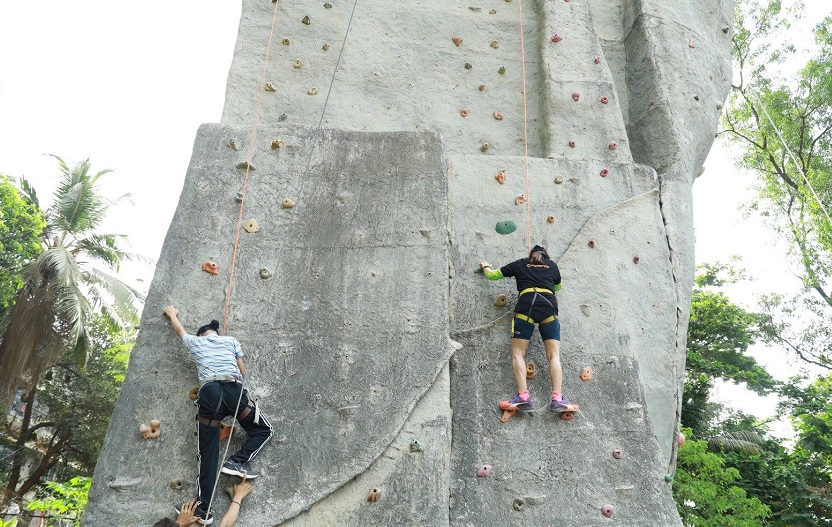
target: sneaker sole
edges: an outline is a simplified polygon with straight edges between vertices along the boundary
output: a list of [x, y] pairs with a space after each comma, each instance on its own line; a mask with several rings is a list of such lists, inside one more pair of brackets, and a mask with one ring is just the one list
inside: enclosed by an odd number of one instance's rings
[[235, 476], [241, 477], [245, 476], [249, 480], [255, 479], [255, 478], [259, 477], [259, 474], [250, 474], [232, 469], [224, 467], [221, 470], [222, 473]]
[[201, 519], [197, 520], [197, 524], [198, 523], [201, 525], [210, 525], [212, 524], [214, 520], [212, 516], [211, 518], [207, 519]]

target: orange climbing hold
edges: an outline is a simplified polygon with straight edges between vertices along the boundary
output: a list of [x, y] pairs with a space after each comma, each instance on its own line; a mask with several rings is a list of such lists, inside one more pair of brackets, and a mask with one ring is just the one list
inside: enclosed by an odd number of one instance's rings
[[523, 194], [519, 194], [515, 199], [515, 204], [518, 205], [525, 203], [527, 200], [526, 196]]
[[533, 361], [529, 361], [526, 365], [526, 378], [528, 379], [532, 379], [535, 377], [536, 371], [536, 366], [534, 362]]
[[218, 264], [210, 261], [205, 263], [202, 266], [202, 270], [210, 274], [214, 275], [218, 275], [219, 273], [219, 269]]
[[463, 40], [461, 37], [456, 37], [456, 36], [452, 38], [452, 40], [456, 47], [459, 47], [461, 44]]
[[505, 170], [500, 170], [495, 176], [495, 178], [498, 182], [501, 185], [505, 183], [506, 178], [506, 174]]
[[145, 439], [155, 438], [159, 437], [161, 432], [160, 427], [160, 420], [151, 420], [149, 426], [145, 424], [141, 424], [139, 429], [141, 437]]
[[495, 119], [496, 120], [501, 121], [505, 118], [503, 116], [500, 112], [494, 112], [493, 115]]
[[372, 502], [373, 503], [377, 502], [380, 499], [381, 495], [381, 491], [377, 488], [373, 488], [371, 492], [368, 497], [368, 501]]
[[580, 377], [582, 381], [587, 382], [591, 380], [593, 375], [593, 373], [592, 369], [588, 367], [583, 367], [585, 368], [582, 368], [580, 373]]

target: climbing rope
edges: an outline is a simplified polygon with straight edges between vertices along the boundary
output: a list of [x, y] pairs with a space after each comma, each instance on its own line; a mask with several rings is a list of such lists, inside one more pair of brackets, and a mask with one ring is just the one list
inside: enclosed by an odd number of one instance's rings
[[[253, 125], [247, 157], [246, 167], [241, 194], [234, 244], [228, 282], [226, 290], [226, 299], [223, 317], [222, 329], [223, 333], [227, 333], [227, 324], [233, 288], [233, 281], [243, 220], [243, 214], [248, 182], [255, 148], [255, 144], [265, 84], [278, 9], [280, 4], [279, 0], [275, 0], [275, 3], [261, 78]], [[210, 498], [206, 510], [206, 514], [210, 514], [221, 472], [219, 466]], [[233, 422], [227, 439], [225, 449], [221, 457], [220, 466], [224, 463], [227, 457], [235, 426]], [[241, 383], [240, 395], [235, 406], [235, 415], [239, 407], [245, 387], [245, 377]]]
[[299, 203], [308, 172], [312, 157], [320, 141], [320, 133], [328, 104], [343, 52], [345, 48], [349, 33], [356, 9], [358, 0], [355, 0], [352, 9], [340, 51], [337, 58], [321, 114], [315, 133], [315, 139], [308, 155], [304, 169], [302, 173], [301, 182], [295, 202]]
[[526, 67], [524, 39], [523, 14], [523, 9], [522, 0], [519, 0], [518, 4], [519, 8], [519, 17], [520, 39], [522, 82], [523, 108], [524, 136], [524, 152], [525, 174], [526, 217], [527, 233], [527, 252], [531, 250], [531, 206], [529, 175], [529, 152], [528, 129], [527, 93], [526, 78]]
[[825, 215], [828, 222], [832, 225], [832, 219], [824, 204], [809, 181], [806, 175], [801, 168], [799, 163], [797, 162], [793, 153], [784, 139], [781, 132], [767, 111], [766, 107], [762, 104], [755, 94], [751, 94], [757, 104], [762, 110], [771, 125], [774, 129], [777, 135], [787, 152], [790, 159], [799, 173], [800, 173], [804, 181], [809, 188], [817, 203]]

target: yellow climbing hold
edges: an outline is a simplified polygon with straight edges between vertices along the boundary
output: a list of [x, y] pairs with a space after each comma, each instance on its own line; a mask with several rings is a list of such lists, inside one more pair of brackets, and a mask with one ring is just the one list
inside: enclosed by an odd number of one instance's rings
[[318, 91], [316, 87], [312, 87], [308, 90], [308, 94], [311, 95], [315, 95], [319, 92]]
[[276, 139], [272, 141], [271, 146], [272, 149], [278, 149], [282, 147], [284, 143], [281, 139]]
[[270, 83], [266, 83], [265, 88], [266, 91], [275, 92], [276, 90], [275, 86], [272, 83], [268, 82]]
[[282, 207], [286, 209], [287, 209], [291, 208], [295, 206], [295, 202], [292, 199], [288, 198], [284, 198], [281, 203]]
[[255, 233], [259, 231], [259, 226], [255, 219], [250, 219], [245, 222], [243, 226], [247, 233]]

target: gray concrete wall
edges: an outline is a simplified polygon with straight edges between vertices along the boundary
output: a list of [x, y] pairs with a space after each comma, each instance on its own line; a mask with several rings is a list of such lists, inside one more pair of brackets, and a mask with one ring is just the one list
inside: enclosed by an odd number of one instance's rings
[[[731, 1], [713, 0], [692, 4], [643, 0], [541, 0], [524, 2], [529, 163], [527, 189], [519, 31], [519, 0], [462, 4], [449, 0], [358, 1], [330, 2], [280, 2], [266, 80], [276, 91], [263, 91], [254, 163], [243, 216], [257, 218], [262, 231], [242, 237], [228, 329], [241, 340], [255, 362], [250, 381], [284, 440], [266, 448], [257, 465], [265, 472], [239, 525], [680, 525], [664, 475], [673, 468], [693, 264], [693, 233], [689, 189], [710, 146], [729, 76]], [[198, 270], [203, 259], [219, 260], [224, 273], [230, 260], [241, 171], [262, 86], [260, 77], [275, 3], [266, 0], [246, 0], [221, 125], [201, 128], [180, 205], [161, 256], [129, 374], [96, 475], [86, 525], [105, 525], [106, 511], [117, 508], [122, 525], [133, 525], [194, 494], [192, 486], [178, 493], [166, 487], [170, 479], [195, 477], [190, 415], [194, 412], [181, 392], [196, 381], [158, 315], [165, 302], [182, 304], [190, 329], [221, 313], [228, 276], [210, 277]], [[562, 270], [561, 312], [565, 394], [583, 410], [571, 423], [538, 411], [500, 424], [496, 403], [514, 390], [508, 357], [509, 326], [515, 294], [513, 281], [489, 282], [473, 271], [484, 258], [499, 266], [524, 255], [530, 242], [546, 245]], [[536, 401], [545, 402], [550, 388], [542, 346], [535, 338], [527, 354], [541, 369], [529, 386]], [[155, 443], [137, 440], [137, 424], [155, 415], [171, 425]], [[495, 233], [496, 222], [513, 220], [519, 228], [509, 236]], [[485, 462], [495, 467], [492, 478], [476, 478], [476, 468]], [[600, 515], [605, 502], [617, 507], [612, 521]], [[596, 370], [588, 383], [578, 375], [583, 366]], [[378, 503], [366, 501], [373, 487], [383, 492]], [[276, 274], [269, 281], [258, 278], [263, 265]], [[294, 209], [279, 208], [284, 196], [298, 202]], [[508, 294], [507, 307], [494, 306], [497, 294]], [[502, 169], [508, 177], [502, 186], [493, 177]], [[529, 198], [528, 206], [514, 204], [521, 192]], [[285, 406], [300, 397], [299, 408]]]

